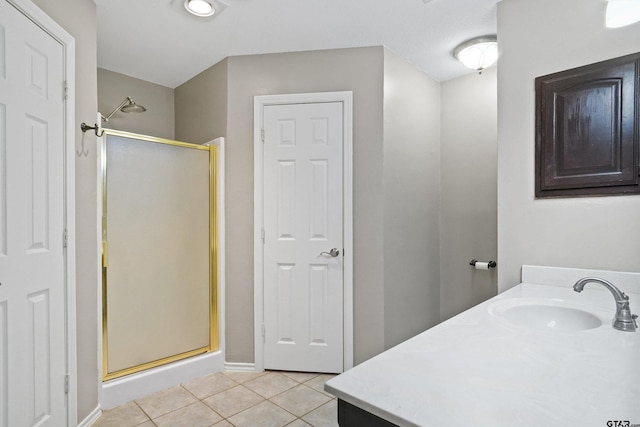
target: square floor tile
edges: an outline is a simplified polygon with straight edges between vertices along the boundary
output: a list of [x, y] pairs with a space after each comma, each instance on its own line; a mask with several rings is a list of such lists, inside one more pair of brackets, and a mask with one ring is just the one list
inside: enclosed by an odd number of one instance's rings
[[265, 400], [263, 397], [243, 386], [240, 385], [207, 398], [203, 402], [225, 418], [229, 417], [247, 409]]
[[314, 427], [300, 419], [297, 419], [291, 423], [286, 425], [286, 427]]
[[175, 386], [142, 399], [136, 400], [136, 402], [148, 416], [152, 419], [156, 418], [168, 413], [184, 407], [197, 401], [192, 395], [180, 386]]
[[290, 378], [279, 373], [270, 372], [262, 376], [253, 380], [244, 383], [244, 386], [268, 399], [280, 393], [298, 385], [298, 383]]
[[149, 418], [135, 402], [130, 402], [112, 409], [103, 411], [102, 415], [93, 425], [96, 427], [134, 427], [146, 421], [149, 421]]
[[331, 400], [332, 399], [328, 396], [304, 385], [298, 385], [297, 387], [290, 389], [272, 398], [271, 401], [286, 410], [299, 417], [306, 414]]
[[304, 383], [305, 385], [310, 387], [317, 391], [321, 392], [327, 395], [327, 396], [334, 397], [333, 395], [328, 392], [324, 390], [324, 384], [328, 381], [337, 375], [331, 374], [321, 374]]
[[332, 398], [332, 400], [302, 417], [303, 420], [308, 423], [315, 427], [339, 427], [337, 419], [337, 400]]
[[266, 372], [262, 371], [261, 372], [255, 371], [225, 371], [222, 373], [235, 381], [240, 384], [242, 384], [253, 379], [257, 378], [266, 374]]
[[185, 407], [169, 413], [158, 418], [154, 418], [153, 421], [158, 427], [208, 427], [224, 419], [207, 406], [201, 402], [197, 402]]
[[219, 372], [202, 378], [199, 378], [183, 384], [183, 387], [193, 394], [199, 399], [203, 399], [236, 386], [238, 383], [222, 373]]
[[296, 419], [295, 416], [267, 400], [261, 403], [233, 416], [228, 419], [235, 427], [283, 427]]
[[282, 372], [282, 374], [300, 383], [302, 383], [308, 381], [313, 378], [319, 375], [318, 373], [296, 372]]

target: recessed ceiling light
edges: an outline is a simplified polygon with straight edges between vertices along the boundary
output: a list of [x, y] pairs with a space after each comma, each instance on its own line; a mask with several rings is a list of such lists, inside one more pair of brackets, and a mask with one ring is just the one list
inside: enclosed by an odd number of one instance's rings
[[203, 0], [185, 0], [184, 5], [186, 10], [192, 14], [197, 16], [204, 17], [212, 16], [215, 12], [215, 8], [213, 6], [209, 1]]

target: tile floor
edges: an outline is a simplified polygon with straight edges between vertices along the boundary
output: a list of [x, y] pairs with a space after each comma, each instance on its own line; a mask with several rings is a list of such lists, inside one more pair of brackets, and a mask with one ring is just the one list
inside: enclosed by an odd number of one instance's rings
[[324, 391], [324, 383], [334, 375], [307, 373], [266, 371], [258, 372], [225, 371], [194, 380], [162, 391], [147, 397], [127, 403], [119, 407], [105, 411], [93, 426], [98, 427], [234, 427], [337, 427], [337, 403], [335, 397]]

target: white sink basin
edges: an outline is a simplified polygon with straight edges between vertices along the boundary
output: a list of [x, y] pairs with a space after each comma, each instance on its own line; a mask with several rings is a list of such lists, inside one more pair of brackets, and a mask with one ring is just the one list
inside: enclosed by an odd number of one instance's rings
[[517, 325], [536, 329], [551, 330], [569, 332], [593, 329], [601, 326], [602, 322], [600, 318], [593, 314], [582, 309], [569, 306], [560, 302], [551, 300], [547, 301], [543, 300], [514, 299], [499, 301], [490, 306], [489, 310], [492, 315], [503, 318], [509, 322]]

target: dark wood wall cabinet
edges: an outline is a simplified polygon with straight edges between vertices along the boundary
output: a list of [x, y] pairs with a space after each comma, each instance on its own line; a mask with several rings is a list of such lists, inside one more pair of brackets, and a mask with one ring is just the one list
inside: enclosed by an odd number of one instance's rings
[[536, 78], [536, 145], [535, 168], [535, 197], [565, 197], [630, 194], [640, 194], [639, 164], [640, 94], [640, 53], [638, 53]]

